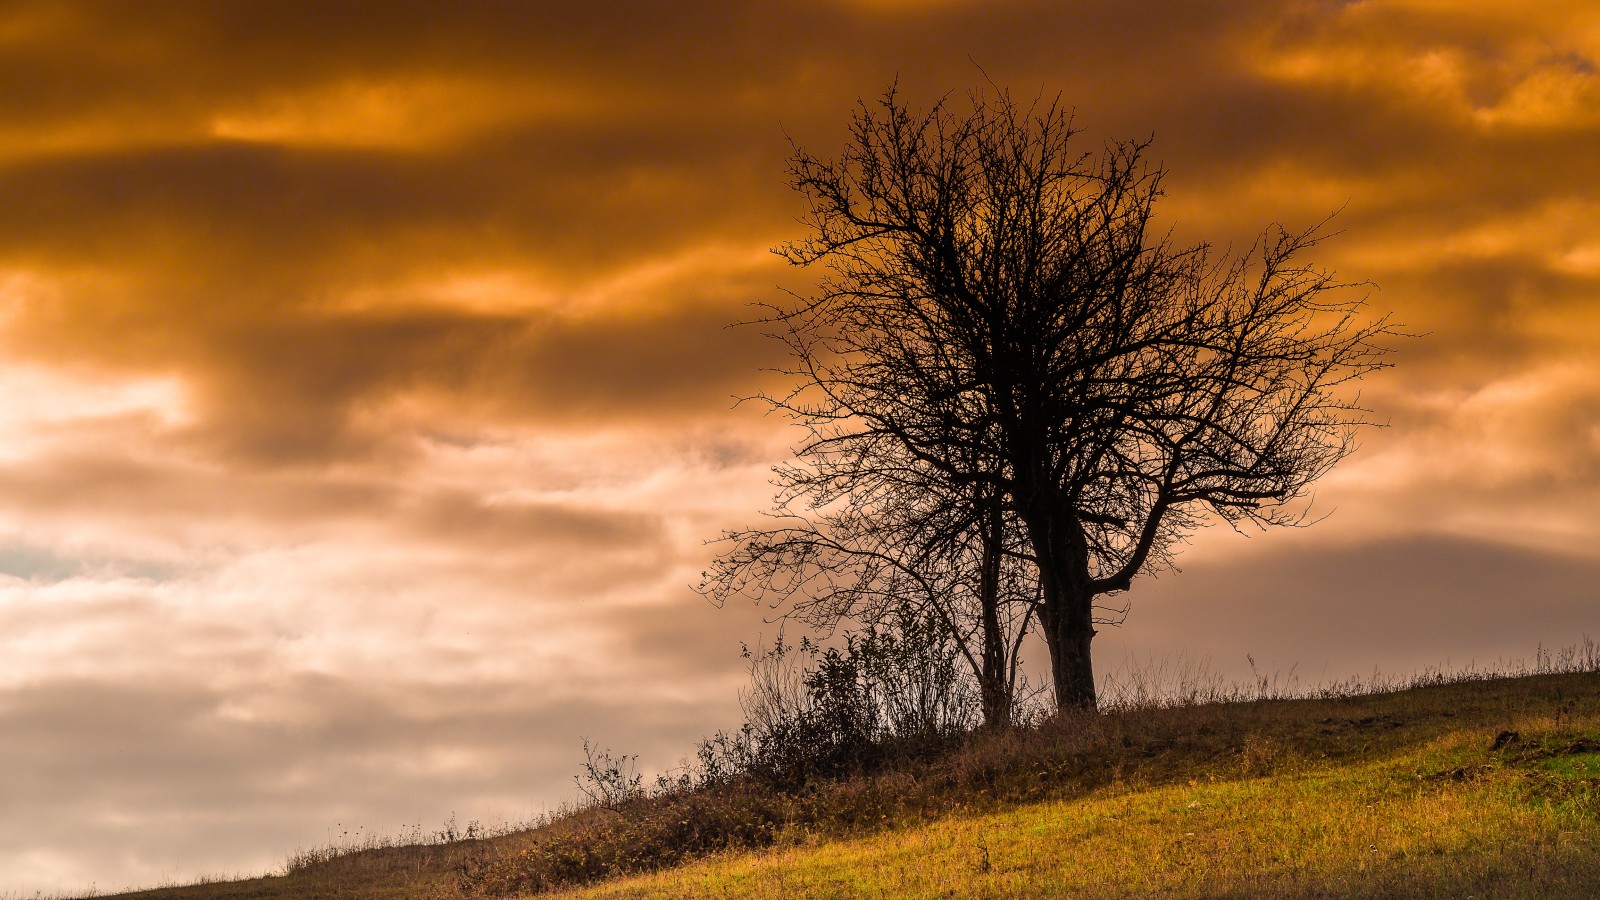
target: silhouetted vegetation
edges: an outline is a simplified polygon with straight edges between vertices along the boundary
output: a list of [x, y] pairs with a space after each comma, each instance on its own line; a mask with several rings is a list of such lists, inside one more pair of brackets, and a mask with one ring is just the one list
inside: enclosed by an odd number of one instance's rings
[[[1048, 799], [1081, 797], [1116, 784], [1133, 791], [1200, 778], [1254, 779], [1297, 767], [1378, 759], [1462, 727], [1502, 729], [1531, 715], [1548, 717], [1555, 727], [1517, 756], [1487, 737], [1473, 765], [1491, 766], [1551, 759], [1599, 740], [1600, 652], [1588, 643], [1553, 657], [1542, 653], [1529, 670], [1547, 680], [1523, 684], [1493, 680], [1501, 671], [1427, 672], [1404, 679], [1370, 678], [1302, 689], [1291, 677], [1263, 676], [1247, 684], [1229, 684], [1196, 666], [1149, 666], [1126, 671], [1100, 714], [1069, 713], [1005, 732], [893, 733], [866, 710], [869, 683], [847, 651], [820, 651], [802, 677], [808, 699], [759, 730], [755, 726], [702, 741], [696, 760], [618, 808], [534, 845], [468, 866], [461, 889], [471, 897], [552, 890], [628, 874], [654, 871], [721, 851], [810, 843], [930, 822], [950, 814], [972, 815]], [[795, 658], [782, 645], [761, 655], [753, 669], [756, 683], [784, 683], [763, 668]], [[1447, 780], [1471, 777], [1450, 767], [1427, 777]], [[1579, 799], [1598, 814], [1591, 783]], [[1579, 728], [1573, 716], [1579, 706], [1588, 710]]]
[[[1245, 684], [1229, 684], [1201, 665], [1171, 661], [1131, 667], [1107, 688], [1101, 713], [1058, 715], [1003, 732], [950, 732], [928, 741], [887, 733], [854, 758], [766, 759], [747, 731], [707, 739], [683, 769], [636, 783], [629, 761], [592, 748], [580, 777], [628, 787], [622, 802], [570, 810], [530, 830], [435, 843], [453, 830], [462, 839], [473, 826], [443, 828], [413, 847], [375, 838], [297, 855], [283, 876], [165, 888], [125, 896], [162, 900], [218, 898], [492, 897], [558, 890], [667, 869], [705, 857], [727, 860], [601, 892], [629, 896], [786, 896], [797, 892], [890, 894], [1115, 895], [1174, 892], [1212, 896], [1584, 896], [1600, 889], [1600, 648], [1588, 643], [1529, 663], [1305, 686], [1288, 676], [1262, 675]], [[854, 890], [839, 888], [821, 852], [847, 838]], [[874, 861], [880, 850], [917, 856], [915, 871]], [[786, 852], [757, 858], [718, 854], [767, 847]], [[786, 665], [781, 670], [804, 677], [815, 665]], [[791, 646], [782, 656], [790, 663], [808, 658]]]

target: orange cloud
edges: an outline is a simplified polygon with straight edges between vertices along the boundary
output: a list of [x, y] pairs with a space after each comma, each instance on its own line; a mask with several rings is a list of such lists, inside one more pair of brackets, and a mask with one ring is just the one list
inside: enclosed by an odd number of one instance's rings
[[[1377, 286], [1372, 301], [1420, 333], [1363, 392], [1388, 429], [1377, 433], [1318, 492], [1331, 518], [1299, 536], [1203, 535], [1182, 559], [1187, 573], [1137, 587], [1122, 647], [1204, 640], [1212, 654], [1318, 652], [1362, 670], [1437, 662], [1427, 635], [1375, 636], [1363, 610], [1412, 624], [1449, 618], [1457, 646], [1567, 640], [1591, 615], [1600, 492], [1600, 258], [1592, 184], [1600, 183], [1600, 16], [1591, 3], [1312, 2], [805, 4], [459, 4], [452, 7], [296, 0], [267, 4], [40, 2], [0, 10], [0, 548], [0, 787], [28, 831], [1, 830], [0, 870], [81, 872], [100, 886], [282, 862], [252, 855], [356, 809], [373, 825], [564, 794], [582, 733], [646, 750], [663, 766], [733, 714], [737, 642], [771, 630], [759, 609], [714, 611], [687, 590], [719, 529], [751, 523], [769, 498], [764, 476], [794, 435], [733, 397], [780, 385], [781, 350], [752, 328], [727, 328], [783, 288], [805, 293], [818, 273], [788, 270], [766, 250], [798, 234], [799, 201], [783, 184], [790, 139], [825, 157], [841, 146], [850, 105], [899, 77], [908, 95], [929, 103], [992, 78], [1021, 95], [1061, 90], [1083, 126], [1082, 147], [1148, 134], [1170, 175], [1157, 218], [1182, 238], [1243, 246], [1271, 220], [1303, 228], [1342, 208], [1315, 261]], [[1511, 588], [1474, 568], [1479, 559], [1543, 571], [1515, 634], [1483, 630]], [[1202, 630], [1186, 612], [1239, 623], [1225, 634]], [[102, 807], [64, 801], [66, 783]], [[260, 827], [227, 826], [237, 807]]]

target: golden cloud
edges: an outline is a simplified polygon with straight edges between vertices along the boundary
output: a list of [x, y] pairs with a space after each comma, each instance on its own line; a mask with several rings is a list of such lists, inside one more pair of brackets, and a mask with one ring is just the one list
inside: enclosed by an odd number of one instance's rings
[[[766, 250], [800, 233], [783, 169], [793, 141], [827, 157], [841, 145], [851, 104], [899, 79], [908, 95], [928, 103], [993, 79], [1020, 94], [1065, 92], [1092, 153], [1105, 138], [1156, 137], [1151, 154], [1171, 172], [1158, 216], [1182, 238], [1243, 247], [1270, 221], [1304, 228], [1341, 209], [1315, 259], [1375, 288], [1372, 301], [1417, 331], [1364, 396], [1390, 425], [1326, 481], [1318, 502], [1338, 512], [1299, 543], [1204, 537], [1182, 561], [1197, 573], [1140, 587], [1128, 634], [1154, 646], [1202, 631], [1174, 609], [1238, 618], [1215, 652], [1331, 646], [1367, 667], [1369, 646], [1411, 663], [1404, 648], [1374, 637], [1341, 601], [1421, 620], [1458, 601], [1478, 624], [1506, 600], [1504, 581], [1452, 575], [1476, 559], [1547, 569], [1518, 638], [1581, 625], [1600, 535], [1591, 512], [1600, 501], [1600, 211], [1591, 186], [1600, 182], [1600, 12], [1590, 3], [1353, 2], [799, 3], [464, 4], [39, 2], [0, 11], [0, 536], [0, 632], [27, 635], [27, 651], [0, 659], [8, 797], [29, 784], [86, 784], [133, 825], [96, 830], [95, 847], [130, 846], [146, 814], [202, 823], [261, 784], [297, 786], [290, 802], [412, 816], [394, 797], [555, 795], [568, 783], [575, 735], [609, 730], [676, 753], [731, 714], [737, 642], [762, 630], [762, 610], [713, 611], [687, 591], [718, 529], [750, 523], [769, 498], [764, 476], [793, 435], [734, 398], [773, 385], [782, 351], [753, 328], [727, 328], [784, 288], [806, 293], [818, 273], [788, 270]], [[17, 821], [55, 822], [63, 838], [41, 851], [84, 873], [106, 852], [69, 860], [84, 815], [55, 789], [18, 808]], [[171, 848], [206, 842], [179, 827], [99, 885], [175, 871]], [[137, 765], [110, 762], [85, 735], [115, 710]], [[402, 772], [381, 799], [348, 793], [378, 772]], [[1277, 614], [1307, 596], [1315, 635]], [[272, 806], [273, 840], [307, 824]], [[410, 740], [423, 749], [401, 767], [392, 748]], [[264, 832], [240, 832], [233, 848], [260, 846]], [[1453, 641], [1494, 641], [1462, 624]], [[620, 682], [653, 685], [641, 700]]]

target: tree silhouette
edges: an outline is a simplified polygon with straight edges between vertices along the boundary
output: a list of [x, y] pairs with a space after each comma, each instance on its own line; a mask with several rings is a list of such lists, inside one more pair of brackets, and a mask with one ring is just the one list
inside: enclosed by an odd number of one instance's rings
[[[864, 523], [920, 508], [912, 534], [971, 535], [988, 501], [1022, 539], [1018, 549], [999, 539], [992, 549], [1025, 561], [1037, 575], [1036, 607], [1059, 706], [1095, 707], [1091, 646], [1104, 595], [1127, 591], [1137, 574], [1170, 563], [1175, 544], [1207, 521], [1264, 525], [1302, 524], [1309, 485], [1349, 452], [1365, 414], [1343, 385], [1385, 364], [1379, 339], [1394, 332], [1385, 317], [1370, 319], [1332, 274], [1299, 261], [1319, 240], [1318, 229], [1293, 234], [1273, 226], [1245, 254], [1215, 254], [1209, 245], [1180, 246], [1149, 227], [1163, 172], [1145, 160], [1148, 142], [1115, 142], [1096, 155], [1075, 150], [1076, 129], [1058, 100], [1019, 105], [1006, 93], [975, 93], [961, 115], [942, 102], [917, 115], [892, 88], [876, 103], [858, 106], [843, 154], [827, 161], [796, 147], [790, 182], [808, 200], [808, 237], [778, 249], [793, 265], [827, 267], [817, 292], [773, 309], [769, 320], [794, 356], [795, 392], [766, 398], [807, 428], [800, 476], [784, 475], [819, 508], [853, 502]], [[912, 572], [922, 558], [916, 542], [896, 544], [888, 539]]]

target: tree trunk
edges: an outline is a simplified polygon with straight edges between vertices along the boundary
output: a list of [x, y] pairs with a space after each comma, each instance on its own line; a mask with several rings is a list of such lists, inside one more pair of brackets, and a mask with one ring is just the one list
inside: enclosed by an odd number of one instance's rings
[[1091, 643], [1095, 633], [1090, 615], [1070, 609], [1063, 615], [1059, 607], [1065, 603], [1087, 606], [1092, 598], [1061, 598], [1052, 603], [1051, 592], [1046, 588], [1044, 604], [1041, 610], [1041, 624], [1051, 659], [1053, 684], [1058, 708], [1094, 711], [1098, 705], [1091, 653]]
[[982, 643], [981, 672], [979, 677], [980, 697], [985, 728], [993, 730], [1003, 729], [1010, 724], [1011, 714], [1010, 686], [1006, 662], [1005, 638], [1001, 631], [998, 608], [999, 582], [999, 548], [986, 538], [979, 587], [982, 621]]
[[996, 496], [992, 495], [987, 501], [980, 497], [988, 506], [982, 540], [982, 554], [979, 576], [979, 596], [982, 630], [981, 671], [979, 675], [980, 700], [984, 729], [1000, 730], [1010, 726], [1012, 711], [1011, 688], [1006, 656], [1006, 644], [999, 617], [999, 600], [1003, 529], [1003, 513]]
[[1075, 524], [1045, 512], [1024, 518], [1037, 560], [1041, 588], [1040, 625], [1051, 659], [1053, 687], [1059, 709], [1095, 710], [1097, 703], [1090, 644], [1096, 633], [1093, 624], [1093, 595], [1089, 589], [1087, 548]]

